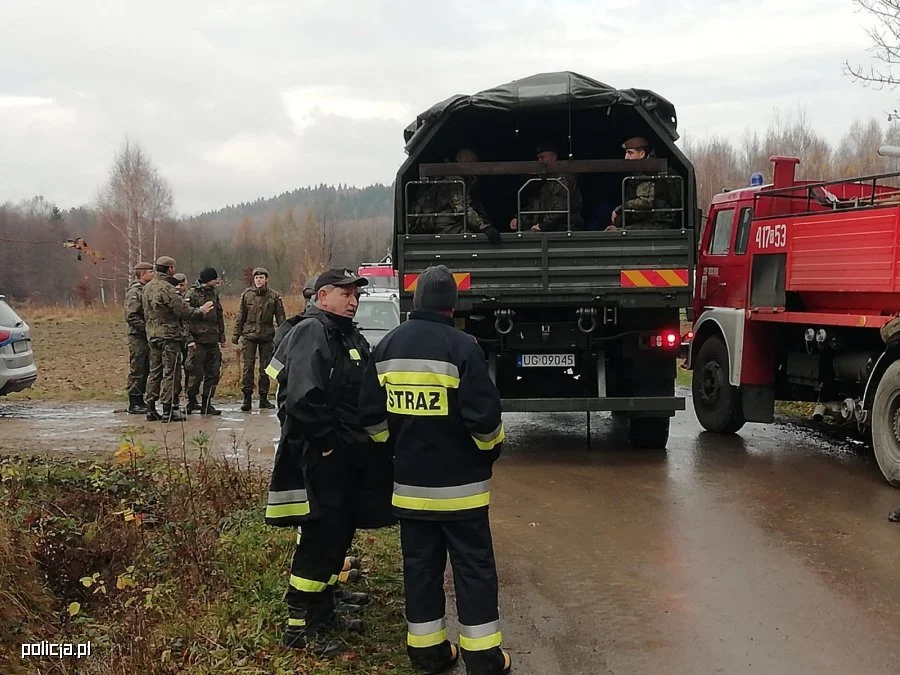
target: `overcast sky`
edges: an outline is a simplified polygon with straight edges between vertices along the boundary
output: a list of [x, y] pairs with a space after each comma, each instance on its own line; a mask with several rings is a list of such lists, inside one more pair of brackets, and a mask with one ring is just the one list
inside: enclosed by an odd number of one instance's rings
[[867, 16], [858, 13], [853, 0], [453, 0], [256, 0], [122, 0], [118, 2], [30, 0], [0, 4], [0, 202], [41, 194], [65, 207], [92, 202], [116, 149], [127, 134], [142, 144], [171, 183], [179, 212], [192, 213], [320, 182], [389, 183], [403, 157], [402, 127], [434, 102], [455, 93], [470, 93], [537, 72], [573, 70], [616, 86], [651, 88], [677, 105], [681, 133], [694, 137], [716, 134], [738, 139], [747, 128], [764, 128], [776, 108], [791, 112], [803, 107], [818, 130], [835, 141], [856, 117], [886, 117], [900, 94], [863, 89], [842, 75], [842, 61], [868, 62]]

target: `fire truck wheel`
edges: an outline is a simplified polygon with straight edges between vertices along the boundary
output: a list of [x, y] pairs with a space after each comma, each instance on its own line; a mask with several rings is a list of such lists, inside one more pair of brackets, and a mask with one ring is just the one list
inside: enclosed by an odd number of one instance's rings
[[668, 441], [670, 417], [629, 417], [628, 422], [628, 437], [631, 447], [637, 449], [665, 449]]
[[724, 342], [719, 336], [713, 336], [704, 341], [699, 350], [693, 370], [692, 395], [695, 412], [700, 423], [707, 430], [719, 433], [735, 433], [745, 425], [741, 401], [740, 390], [730, 384], [728, 353]]
[[895, 361], [887, 369], [877, 387], [872, 410], [872, 437], [875, 456], [881, 471], [888, 482], [895, 487], [900, 487], [900, 361]]

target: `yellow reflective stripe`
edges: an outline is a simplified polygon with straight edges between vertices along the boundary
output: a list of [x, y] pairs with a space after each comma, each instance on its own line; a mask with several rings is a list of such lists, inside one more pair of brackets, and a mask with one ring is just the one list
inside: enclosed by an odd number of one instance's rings
[[307, 516], [310, 512], [309, 502], [292, 503], [273, 505], [267, 505], [265, 515], [266, 518], [283, 518], [295, 516]]
[[398, 385], [432, 385], [441, 386], [450, 389], [457, 389], [460, 383], [460, 379], [451, 375], [429, 372], [395, 371], [389, 371], [379, 375], [379, 382], [383, 387], [387, 384]]
[[446, 628], [441, 630], [427, 635], [414, 635], [408, 632], [407, 641], [408, 646], [416, 648], [427, 648], [442, 644], [447, 640]]
[[316, 581], [296, 576], [292, 574], [289, 581], [290, 585], [295, 589], [304, 592], [320, 592], [325, 590], [328, 585], [324, 582]]
[[502, 423], [501, 423], [497, 430], [491, 434], [484, 435], [480, 434], [472, 434], [472, 437], [477, 447], [481, 450], [491, 450], [501, 443], [505, 440], [505, 429]]
[[387, 441], [389, 437], [388, 421], [384, 421], [384, 422], [366, 427], [365, 430], [373, 441], [377, 443], [383, 443]]
[[462, 649], [470, 652], [487, 650], [501, 646], [502, 642], [502, 636], [500, 631], [484, 637], [476, 638], [468, 638], [460, 633], [459, 644]]
[[479, 494], [465, 497], [447, 498], [434, 498], [406, 496], [394, 494], [392, 498], [392, 505], [399, 508], [417, 511], [458, 511], [488, 506], [490, 501], [490, 491]]
[[378, 443], [382, 443], [386, 442], [389, 438], [389, 432], [390, 431], [386, 430], [373, 435], [372, 434], [371, 438], [374, 442]]
[[327, 585], [332, 586], [333, 586], [338, 583], [339, 578], [338, 575], [332, 575], [329, 579]]
[[277, 379], [278, 374], [280, 371], [275, 369], [271, 364], [265, 368], [265, 372], [269, 377], [273, 379]]
[[292, 627], [305, 627], [307, 624], [306, 619], [298, 618], [288, 618], [288, 625]]
[[355, 348], [351, 348], [349, 351], [350, 358], [353, 360], [357, 361], [361, 360], [361, 356], [359, 351]]

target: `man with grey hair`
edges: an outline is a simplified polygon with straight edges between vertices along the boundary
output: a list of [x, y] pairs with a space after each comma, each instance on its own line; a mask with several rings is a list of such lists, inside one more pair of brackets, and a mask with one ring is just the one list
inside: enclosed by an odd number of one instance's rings
[[[488, 514], [492, 468], [506, 434], [501, 419], [501, 398], [489, 375], [482, 350], [475, 339], [454, 327], [453, 314], [457, 298], [457, 284], [447, 266], [429, 266], [417, 279], [410, 319], [393, 330], [376, 346], [359, 395], [362, 422], [376, 445], [387, 446], [394, 459], [393, 513], [400, 519], [408, 632], [407, 650], [414, 669], [423, 673], [441, 673], [453, 667], [461, 650], [469, 675], [498, 675], [511, 672], [511, 657], [501, 647], [497, 575]], [[446, 638], [444, 576], [448, 552], [452, 562], [460, 627], [459, 649]]]

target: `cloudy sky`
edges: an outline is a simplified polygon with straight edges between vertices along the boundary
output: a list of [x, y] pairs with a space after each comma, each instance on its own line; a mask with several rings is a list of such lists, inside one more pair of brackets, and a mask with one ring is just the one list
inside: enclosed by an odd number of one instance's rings
[[818, 130], [835, 141], [855, 117], [884, 116], [896, 106], [900, 93], [866, 90], [842, 76], [843, 61], [868, 62], [867, 19], [851, 0], [458, 0], [256, 0], [122, 0], [118, 2], [30, 0], [0, 4], [0, 202], [41, 194], [65, 207], [93, 201], [116, 149], [127, 134], [142, 144], [173, 186], [178, 211], [192, 213], [320, 182], [389, 183], [403, 157], [402, 128], [419, 112], [453, 93], [470, 93], [537, 72], [574, 70], [619, 87], [649, 87], [675, 102], [681, 133], [696, 137], [717, 134], [738, 139], [747, 128], [764, 128], [776, 109], [792, 112], [802, 107]]

